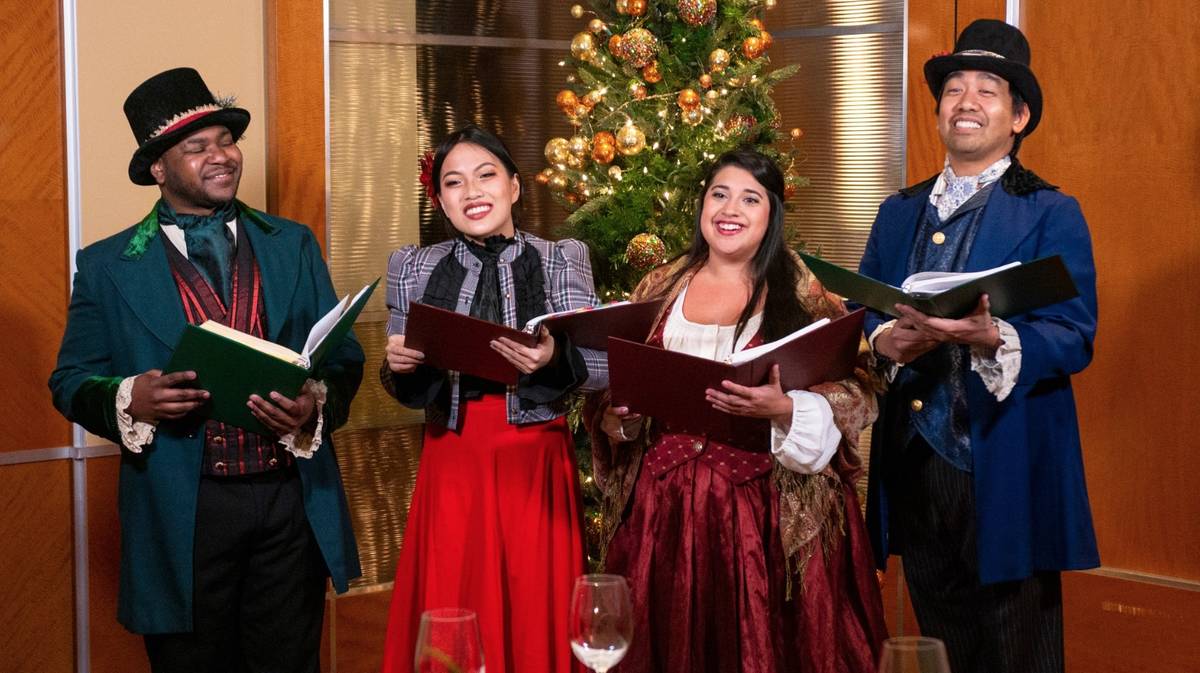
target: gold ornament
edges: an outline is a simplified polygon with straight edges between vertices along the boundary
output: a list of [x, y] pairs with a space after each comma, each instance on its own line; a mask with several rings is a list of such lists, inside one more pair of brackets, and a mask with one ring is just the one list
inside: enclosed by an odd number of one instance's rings
[[638, 270], [647, 270], [662, 263], [666, 257], [666, 247], [664, 243], [657, 235], [647, 232], [638, 234], [627, 243], [626, 259], [630, 266]]
[[697, 108], [701, 104], [701, 99], [698, 93], [694, 89], [687, 88], [679, 92], [677, 99], [677, 103], [681, 109], [686, 110]]
[[624, 15], [628, 15], [630, 12], [630, 0], [616, 0], [615, 5], [615, 9], [618, 14]]
[[607, 26], [600, 18], [595, 18], [589, 21], [588, 26], [589, 31], [597, 35], [606, 30]]
[[584, 136], [577, 135], [570, 138], [568, 142], [569, 151], [574, 155], [580, 157], [586, 156], [590, 149], [590, 144], [588, 138]]
[[639, 82], [635, 81], [631, 81], [628, 87], [628, 92], [630, 96], [637, 100], [641, 100], [645, 98], [647, 94], [646, 87]]
[[646, 147], [646, 140], [644, 132], [631, 121], [628, 121], [616, 134], [617, 148], [620, 153], [625, 156], [631, 156], [639, 153]]
[[566, 163], [568, 157], [571, 156], [569, 143], [565, 138], [555, 137], [548, 141], [544, 149], [544, 153], [547, 160], [551, 163], [557, 165], [561, 165]]
[[704, 114], [703, 109], [698, 106], [696, 107], [686, 109], [682, 112], [681, 117], [684, 123], [690, 126], [697, 126], [704, 118]]
[[574, 116], [577, 118], [582, 118], [587, 116], [591, 109], [582, 101], [575, 107]]
[[604, 95], [599, 89], [588, 92], [588, 93], [585, 97], [584, 104], [591, 108], [604, 101]]
[[566, 166], [573, 170], [579, 170], [583, 165], [583, 158], [573, 154], [568, 154], [566, 161]]
[[624, 53], [630, 66], [641, 69], [646, 66], [654, 59], [657, 49], [657, 38], [650, 31], [643, 28], [634, 28], [626, 33], [621, 41], [621, 49]]
[[564, 191], [568, 185], [567, 177], [562, 172], [555, 171], [549, 178], [548, 185], [553, 191], [560, 192]]
[[742, 44], [742, 51], [745, 56], [750, 59], [758, 58], [763, 55], [764, 49], [762, 38], [756, 36], [752, 36], [745, 39]]
[[570, 13], [572, 17], [577, 19], [581, 18], [584, 14], [584, 9], [581, 5], [577, 4], [570, 7]]
[[712, 20], [715, 15], [717, 7], [716, 0], [679, 0], [677, 7], [680, 18], [687, 24], [694, 27], [698, 27], [708, 23]]
[[538, 173], [535, 179], [537, 183], [544, 185], [548, 184], [550, 177], [554, 174], [555, 170], [551, 168], [547, 168], [542, 171]]
[[790, 136], [795, 140], [802, 138], [804, 134], [803, 130], [797, 127], [790, 130]]
[[699, 76], [699, 83], [701, 87], [707, 89], [711, 87], [712, 83], [712, 76], [706, 73]]
[[579, 102], [577, 96], [572, 90], [564, 89], [559, 92], [556, 97], [556, 104], [563, 113], [567, 115], [572, 115]]
[[749, 20], [749, 24], [754, 28], [760, 32], [764, 30], [764, 25], [762, 21], [757, 18]]
[[764, 0], [764, 4], [767, 9], [772, 9], [776, 6], [777, 2], [776, 0]]
[[621, 181], [623, 177], [622, 169], [618, 166], [614, 165], [608, 169], [608, 174], [611, 179], [617, 181]]
[[609, 52], [615, 57], [620, 60], [624, 60], [626, 57], [623, 44], [622, 36], [618, 34], [614, 34], [609, 39], [607, 44]]
[[764, 51], [770, 49], [773, 43], [773, 38], [769, 32], [763, 31], [760, 34], [760, 39], [762, 40], [763, 46]]
[[591, 157], [598, 164], [606, 165], [610, 163], [614, 160], [616, 153], [616, 148], [615, 143], [604, 142], [604, 143], [597, 142], [593, 144]]
[[629, 14], [632, 16], [641, 16], [645, 14], [647, 8], [647, 4], [646, 0], [629, 0], [628, 4]]
[[594, 56], [595, 48], [595, 42], [592, 34], [587, 32], [579, 32], [573, 38], [570, 45], [571, 52], [574, 57], [581, 60], [589, 60]]
[[662, 77], [658, 61], [656, 60], [647, 64], [642, 70], [642, 74], [647, 83], [657, 83], [661, 81]]
[[709, 63], [711, 71], [717, 73], [722, 72], [730, 63], [730, 53], [724, 49], [719, 48], [712, 51], [709, 56]]
[[705, 97], [710, 103], [717, 101], [719, 98], [719, 91], [712, 89], [706, 92]]

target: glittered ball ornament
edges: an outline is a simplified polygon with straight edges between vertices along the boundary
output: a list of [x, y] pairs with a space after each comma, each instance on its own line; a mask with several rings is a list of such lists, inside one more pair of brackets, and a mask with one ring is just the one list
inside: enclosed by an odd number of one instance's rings
[[552, 191], [560, 192], [564, 191], [568, 185], [567, 177], [561, 172], [556, 171], [549, 177], [548, 184]]
[[568, 89], [564, 89], [559, 92], [556, 97], [556, 103], [560, 110], [565, 114], [570, 115], [574, 114], [574, 109], [579, 103], [577, 95], [573, 91]]
[[607, 45], [609, 52], [616, 58], [623, 61], [626, 57], [624, 48], [622, 35], [614, 34], [609, 39]]
[[588, 107], [591, 108], [604, 101], [604, 93], [598, 88], [587, 93], [582, 102]]
[[647, 64], [642, 70], [642, 74], [647, 83], [659, 83], [662, 79], [662, 75], [660, 70], [658, 61], [656, 60]]
[[686, 109], [681, 113], [681, 118], [684, 123], [690, 126], [695, 126], [702, 122], [704, 118], [704, 114], [703, 109], [697, 106], [692, 108]]
[[535, 179], [538, 184], [546, 185], [549, 181], [550, 177], [555, 173], [554, 169], [550, 168], [546, 168], [541, 171], [537, 175]]
[[614, 134], [608, 131], [600, 131], [595, 133], [592, 139], [593, 146], [603, 144], [615, 145], [616, 141]]
[[666, 247], [664, 243], [657, 235], [648, 232], [638, 234], [627, 243], [626, 254], [626, 259], [630, 266], [641, 271], [647, 270], [662, 263], [666, 257]]
[[653, 60], [657, 51], [657, 38], [650, 31], [643, 28], [634, 28], [626, 33], [621, 41], [622, 49], [626, 56], [626, 60], [632, 67], [643, 68]]
[[709, 56], [709, 65], [712, 72], [721, 72], [730, 64], [731, 56], [727, 50], [719, 48], [712, 51]]
[[677, 103], [681, 109], [686, 110], [697, 108], [701, 102], [700, 95], [693, 89], [687, 88], [680, 91], [677, 97]]
[[758, 122], [753, 116], [740, 114], [735, 114], [726, 119], [725, 124], [725, 128], [728, 133], [737, 134], [744, 134], [749, 132]]
[[631, 122], [624, 125], [616, 134], [617, 148], [620, 153], [625, 156], [631, 156], [639, 153], [646, 147], [646, 140], [644, 132]]
[[572, 137], [568, 140], [569, 150], [573, 155], [580, 157], [586, 156], [590, 150], [590, 143], [587, 137], [578, 135]]
[[544, 153], [546, 158], [550, 163], [558, 165], [565, 164], [567, 160], [571, 155], [570, 150], [569, 143], [566, 138], [556, 137], [548, 141], [544, 149]]
[[742, 44], [742, 53], [749, 59], [755, 59], [761, 57], [765, 50], [762, 39], [757, 36], [752, 36], [745, 39]]
[[597, 163], [602, 165], [606, 165], [612, 162], [616, 155], [616, 147], [615, 143], [603, 142], [605, 143], [593, 143], [591, 155], [593, 160]]
[[573, 170], [578, 170], [582, 168], [584, 164], [584, 162], [582, 158], [574, 154], [569, 154], [566, 159], [566, 166]]
[[595, 41], [593, 35], [588, 32], [579, 32], [573, 38], [570, 44], [570, 49], [573, 56], [578, 59], [583, 60], [591, 60], [595, 54]]
[[677, 6], [679, 17], [687, 24], [694, 27], [698, 27], [709, 23], [715, 15], [717, 7], [716, 0], [679, 0]]

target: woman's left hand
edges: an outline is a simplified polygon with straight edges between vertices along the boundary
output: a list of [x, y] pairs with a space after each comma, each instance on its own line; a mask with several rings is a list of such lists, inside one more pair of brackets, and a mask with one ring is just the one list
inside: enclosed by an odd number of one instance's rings
[[523, 374], [529, 374], [547, 365], [554, 359], [556, 343], [548, 331], [543, 326], [539, 332], [537, 345], [532, 348], [524, 346], [505, 337], [494, 340], [490, 343], [491, 347]]
[[778, 365], [773, 365], [768, 382], [764, 385], [753, 387], [742, 386], [727, 380], [722, 381], [723, 392], [711, 388], [706, 390], [706, 400], [710, 402], [715, 409], [734, 415], [758, 418], [767, 418], [786, 425], [791, 421], [793, 407], [792, 399], [782, 390]]

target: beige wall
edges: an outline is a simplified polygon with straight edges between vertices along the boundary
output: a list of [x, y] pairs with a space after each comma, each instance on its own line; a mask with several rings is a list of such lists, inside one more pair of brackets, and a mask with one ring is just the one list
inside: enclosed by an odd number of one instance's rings
[[120, 2], [84, 0], [77, 3], [77, 26], [83, 244], [89, 243], [119, 231], [143, 217], [159, 194], [156, 188], [133, 185], [127, 178], [127, 165], [136, 145], [121, 108], [127, 94], [149, 76], [173, 67], [188, 66], [196, 68], [216, 95], [236, 95], [240, 106], [250, 111], [253, 120], [240, 144], [245, 158], [239, 198], [248, 203], [265, 209], [266, 124], [263, 3], [244, 0], [211, 0], [201, 3], [178, 0], [124, 0]]

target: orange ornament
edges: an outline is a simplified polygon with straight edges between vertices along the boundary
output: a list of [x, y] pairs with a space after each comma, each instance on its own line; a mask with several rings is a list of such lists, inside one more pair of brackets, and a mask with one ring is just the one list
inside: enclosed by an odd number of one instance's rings
[[625, 59], [624, 50], [622, 40], [622, 35], [618, 34], [613, 34], [608, 41], [608, 50], [613, 56], [621, 60]]
[[643, 78], [649, 83], [653, 84], [661, 81], [662, 77], [661, 73], [659, 69], [659, 65], [657, 61], [652, 61], [643, 68], [642, 71]]
[[637, 17], [645, 14], [647, 7], [646, 0], [628, 0], [629, 15]]
[[760, 19], [754, 18], [749, 21], [749, 24], [754, 28], [760, 32], [764, 30], [764, 25]]
[[742, 50], [744, 55], [751, 60], [762, 56], [764, 48], [762, 39], [756, 36], [752, 36], [745, 39], [742, 44]]
[[577, 95], [572, 90], [564, 89], [559, 92], [556, 97], [556, 104], [563, 113], [569, 115], [573, 114], [575, 108], [579, 102]]
[[712, 77], [706, 73], [701, 75], [699, 79], [699, 83], [702, 88], [708, 89], [712, 84]]
[[616, 155], [615, 138], [613, 143], [594, 141], [591, 156], [596, 163], [601, 164], [608, 164], [612, 162]]
[[773, 45], [773, 39], [770, 33], [765, 31], [761, 31], [760, 36], [761, 41], [762, 39], [764, 51], [768, 49]]
[[700, 105], [701, 99], [698, 93], [692, 89], [688, 88], [683, 90], [678, 94], [677, 101], [680, 108], [684, 110], [694, 109]]
[[600, 131], [595, 134], [592, 140], [593, 146], [603, 144], [615, 145], [616, 141], [614, 134], [608, 131]]

